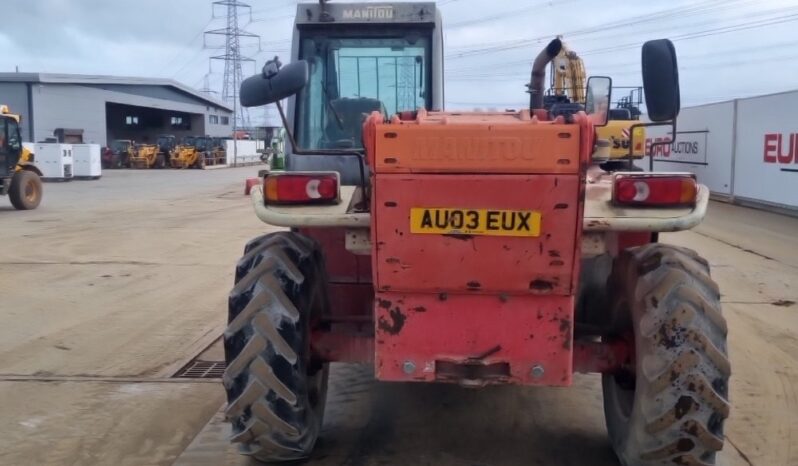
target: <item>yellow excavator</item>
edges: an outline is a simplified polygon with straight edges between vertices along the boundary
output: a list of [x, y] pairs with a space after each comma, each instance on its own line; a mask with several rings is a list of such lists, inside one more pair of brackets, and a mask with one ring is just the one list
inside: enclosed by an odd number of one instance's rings
[[8, 106], [0, 104], [0, 194], [8, 195], [13, 206], [19, 210], [31, 210], [37, 208], [41, 201], [43, 192], [41, 177], [42, 173], [34, 164], [34, 154], [23, 146], [20, 128], [21, 116], [10, 113]]
[[[626, 88], [613, 86], [613, 90], [622, 89], [629, 89], [629, 95], [624, 96], [616, 101], [616, 108], [609, 109], [609, 120], [606, 126], [597, 128], [598, 138], [609, 142], [609, 158], [601, 167], [606, 170], [628, 170], [631, 139], [630, 135], [633, 130], [635, 148], [631, 151], [633, 160], [642, 159], [645, 155], [644, 145], [645, 137], [645, 128], [632, 128], [638, 121], [641, 114], [639, 107], [642, 101], [642, 88]], [[569, 48], [563, 43], [561, 52], [551, 61], [550, 88], [544, 99], [544, 105], [548, 108], [564, 105], [573, 104], [584, 106], [586, 102], [586, 73], [584, 63], [577, 53]]]

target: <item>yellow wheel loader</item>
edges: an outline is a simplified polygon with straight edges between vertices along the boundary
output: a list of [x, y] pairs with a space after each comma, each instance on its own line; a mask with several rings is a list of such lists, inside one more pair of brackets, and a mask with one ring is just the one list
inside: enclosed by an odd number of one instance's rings
[[20, 129], [21, 116], [11, 113], [6, 105], [0, 105], [0, 194], [8, 195], [13, 206], [19, 210], [31, 210], [37, 208], [42, 199], [43, 189], [41, 178], [42, 174], [34, 164], [34, 154], [27, 149], [23, 147]]
[[132, 168], [144, 169], [153, 168], [163, 168], [165, 164], [164, 156], [159, 151], [159, 145], [147, 145], [143, 144], [135, 147], [129, 160], [130, 166]]
[[203, 154], [205, 145], [204, 138], [188, 136], [183, 139], [181, 144], [175, 147], [170, 156], [170, 163], [173, 168], [183, 169], [190, 168], [204, 168], [205, 164], [205, 159]]

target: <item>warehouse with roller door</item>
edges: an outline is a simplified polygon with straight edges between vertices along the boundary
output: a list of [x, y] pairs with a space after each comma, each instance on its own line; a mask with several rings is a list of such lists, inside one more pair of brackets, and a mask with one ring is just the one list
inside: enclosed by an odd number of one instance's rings
[[22, 115], [23, 139], [33, 142], [52, 140], [69, 143], [96, 143], [104, 146], [114, 139], [129, 139], [141, 143], [154, 143], [160, 134], [171, 134], [180, 137], [191, 135], [207, 135], [217, 137], [232, 137], [232, 109], [224, 103], [173, 80], [166, 79], [37, 73], [0, 73], [0, 103], [8, 105], [15, 113]]

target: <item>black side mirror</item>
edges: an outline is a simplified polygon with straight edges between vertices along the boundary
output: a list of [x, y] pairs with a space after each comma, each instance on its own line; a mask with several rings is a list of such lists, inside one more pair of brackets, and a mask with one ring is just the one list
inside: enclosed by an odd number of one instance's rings
[[652, 122], [661, 122], [673, 120], [678, 116], [680, 109], [680, 92], [677, 59], [675, 49], [672, 42], [667, 39], [647, 41], [642, 48], [642, 71], [648, 117]]
[[245, 107], [256, 107], [278, 102], [299, 92], [307, 83], [309, 79], [309, 67], [307, 61], [301, 60], [279, 68], [279, 62], [268, 62], [264, 67], [264, 72], [246, 79], [241, 85], [240, 94], [240, 104]]

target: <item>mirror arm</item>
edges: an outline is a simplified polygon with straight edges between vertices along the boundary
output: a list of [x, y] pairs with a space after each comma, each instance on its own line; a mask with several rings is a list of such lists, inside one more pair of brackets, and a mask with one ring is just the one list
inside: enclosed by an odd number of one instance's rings
[[[668, 122], [641, 123], [633, 125], [629, 128], [630, 133], [629, 142], [629, 151], [627, 156], [630, 170], [634, 167], [634, 137], [636, 128], [641, 128], [660, 126], [670, 124], [672, 128], [671, 136], [670, 140], [657, 142], [653, 142], [649, 148], [650, 150], [657, 146], [672, 145], [675, 141], [676, 133], [677, 129], [676, 120], [675, 118]], [[645, 145], [644, 148], [644, 157], [649, 156], [650, 171], [654, 172], [653, 165], [653, 155], [645, 153]]]
[[355, 207], [359, 210], [363, 210], [367, 209], [369, 201], [369, 193], [367, 187], [367, 181], [364, 157], [363, 153], [358, 151], [315, 150], [304, 150], [298, 147], [294, 136], [289, 126], [284, 110], [280, 101], [275, 102], [292, 149], [292, 154], [303, 155], [335, 155], [351, 157], [356, 157], [358, 161], [360, 180], [360, 185], [363, 195], [363, 200]]
[[676, 118], [675, 117], [672, 121], [671, 137], [669, 141], [654, 142], [651, 146], [652, 150], [651, 151], [651, 155], [649, 156], [650, 162], [650, 171], [653, 172], [654, 170], [654, 164], [653, 147], [662, 145], [663, 146], [668, 145], [672, 145], [675, 141], [677, 134]]

